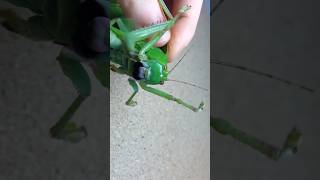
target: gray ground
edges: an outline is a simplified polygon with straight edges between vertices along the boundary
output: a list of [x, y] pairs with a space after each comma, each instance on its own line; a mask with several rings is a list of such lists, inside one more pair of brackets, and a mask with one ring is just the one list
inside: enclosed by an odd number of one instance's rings
[[318, 89], [316, 93], [312, 94], [263, 77], [240, 71], [215, 65], [211, 67], [212, 90], [211, 94], [212, 108], [215, 116], [227, 118], [240, 128], [268, 141], [280, 146], [284, 140], [286, 135], [293, 125], [298, 125], [302, 131], [304, 140], [297, 156], [289, 160], [276, 163], [267, 159], [253, 150], [228, 137], [215, 133], [211, 139], [213, 155], [213, 179], [220, 180], [233, 180], [288, 179], [295, 180], [320, 178], [319, 165], [319, 154], [320, 149], [318, 137], [320, 137], [319, 127], [320, 107], [320, 98], [319, 94], [320, 84], [319, 62], [320, 53], [319, 34], [320, 30], [319, 19], [320, 14], [318, 1], [278, 1], [274, 0], [265, 1], [244, 0], [246, 1], [226, 1], [211, 22], [213, 26], [212, 32], [211, 57], [215, 57], [225, 61], [253, 68], [279, 76]]
[[[127, 81], [128, 77], [112, 73], [111, 76], [111, 92], [110, 96], [111, 128], [110, 148], [111, 158], [111, 179], [114, 180], [140, 180], [144, 179], [151, 180], [164, 180], [168, 179], [173, 180], [204, 180], [209, 179], [210, 168], [210, 152], [209, 148], [210, 144], [209, 113], [210, 108], [209, 103], [209, 91], [203, 91], [199, 89], [172, 82], [168, 82], [162, 87], [158, 87], [191, 103], [196, 106], [203, 100], [206, 105], [206, 109], [202, 112], [195, 113], [173, 102], [168, 101], [144, 91], [140, 89], [140, 91], [136, 98], [139, 104], [135, 107], [129, 107], [124, 104], [133, 91]], [[171, 74], [171, 78], [198, 84], [209, 89], [210, 76], [209, 55], [209, 16], [203, 11], [193, 43], [192, 49], [181, 63]]]
[[[75, 121], [86, 126], [89, 133], [89, 137], [78, 144], [71, 144], [64, 142], [55, 140], [50, 138], [48, 130], [58, 119], [77, 95], [70, 82], [63, 74], [55, 58], [58, 55], [59, 47], [50, 43], [34, 42], [12, 33], [0, 26], [0, 145], [0, 180], [33, 180], [37, 179], [56, 180], [74, 180], [91, 179], [102, 180], [106, 179], [106, 173], [107, 163], [106, 156], [107, 150], [106, 146], [107, 132], [106, 117], [108, 116], [107, 111], [107, 101], [104, 89], [100, 87], [97, 81], [93, 79], [93, 88], [92, 95], [82, 106], [74, 118]], [[4, 8], [13, 7], [5, 3], [0, 2], [0, 9]], [[17, 9], [23, 15], [30, 14], [24, 10]]]

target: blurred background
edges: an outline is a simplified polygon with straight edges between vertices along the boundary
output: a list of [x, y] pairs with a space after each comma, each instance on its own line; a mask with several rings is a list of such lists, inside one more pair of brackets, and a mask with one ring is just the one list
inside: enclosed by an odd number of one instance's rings
[[221, 180], [234, 180], [288, 179], [295, 180], [320, 178], [319, 165], [319, 156], [320, 146], [318, 138], [320, 134], [320, 96], [319, 92], [320, 86], [320, 46], [319, 1], [311, 0], [303, 1], [271, 0], [267, 1], [257, 0], [246, 0], [242, 1], [225, 1], [211, 19], [211, 58], [216, 58], [220, 60], [247, 67], [271, 74], [317, 89], [316, 93], [310, 93], [274, 80], [231, 68], [211, 64], [211, 110], [214, 116], [226, 118], [239, 128], [280, 147], [284, 141], [288, 132], [295, 124], [301, 129], [303, 136], [303, 141], [297, 155], [290, 159], [278, 162], [274, 162], [248, 147], [230, 138], [211, 131], [211, 158], [212, 179]]
[[[74, 121], [82, 125], [86, 126], [89, 136], [78, 144], [72, 144], [63, 141], [50, 138], [49, 129], [61, 116], [72, 102], [77, 95], [77, 93], [69, 79], [64, 75], [56, 59], [61, 47], [48, 42], [35, 42], [13, 33], [0, 26], [0, 180], [34, 180], [38, 179], [55, 180], [86, 180], [90, 179], [103, 180], [107, 178], [107, 133], [108, 101], [105, 90], [95, 79], [90, 70], [88, 70], [91, 76], [93, 89], [92, 94], [83, 104], [73, 118]], [[16, 8], [0, 0], [0, 9], [14, 9], [22, 17], [28, 18], [32, 13], [22, 8]]]

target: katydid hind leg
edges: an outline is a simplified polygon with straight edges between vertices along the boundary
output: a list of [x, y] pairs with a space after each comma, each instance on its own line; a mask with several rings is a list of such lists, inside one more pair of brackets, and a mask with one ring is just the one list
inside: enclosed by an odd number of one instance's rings
[[139, 52], [139, 54], [138, 56], [140, 60], [145, 60], [147, 59], [146, 52], [156, 44], [164, 34], [166, 32], [173, 26], [183, 13], [184, 13], [190, 9], [190, 6], [184, 6], [180, 8], [176, 16], [170, 20], [169, 21], [169, 22], [164, 29], [163, 29], [154, 35], [154, 36], [150, 41], [145, 44]]
[[171, 13], [163, 0], [159, 0], [159, 3], [164, 12], [169, 19], [173, 19], [173, 17]]

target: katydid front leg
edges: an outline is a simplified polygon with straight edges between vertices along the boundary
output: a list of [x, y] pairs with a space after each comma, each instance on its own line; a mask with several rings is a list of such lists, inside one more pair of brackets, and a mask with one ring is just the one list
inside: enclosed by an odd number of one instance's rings
[[[134, 92], [133, 93], [130, 97], [126, 102], [126, 105], [131, 106], [136, 106], [137, 104], [137, 102], [135, 101], [133, 101], [134, 96], [138, 93], [139, 88], [135, 80], [130, 78], [128, 80], [129, 84], [132, 88]], [[121, 74], [126, 74], [127, 72], [126, 70], [121, 67], [119, 67], [119, 68], [113, 65], [111, 65], [111, 70]]]
[[137, 102], [135, 101], [133, 101], [134, 96], [138, 93], [139, 88], [138, 85], [134, 79], [129, 78], [128, 80], [130, 85], [133, 89], [134, 92], [133, 93], [128, 100], [127, 99], [126, 105], [131, 106], [136, 106], [137, 104]]
[[202, 101], [198, 107], [195, 107], [185, 102], [181, 99], [174, 97], [174, 96], [167, 93], [158, 89], [147, 86], [147, 84], [145, 82], [141, 81], [140, 84], [141, 88], [151, 93], [159, 96], [164, 98], [168, 100], [175, 101], [177, 103], [182, 105], [187, 108], [193, 110], [191, 111], [197, 112], [203, 110], [204, 106], [204, 104]]

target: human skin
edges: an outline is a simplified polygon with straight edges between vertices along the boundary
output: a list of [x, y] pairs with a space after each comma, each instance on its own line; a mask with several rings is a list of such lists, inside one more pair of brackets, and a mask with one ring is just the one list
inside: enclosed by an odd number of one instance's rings
[[[179, 54], [191, 41], [194, 35], [197, 25], [203, 1], [201, 0], [164, 0], [173, 15], [175, 15], [182, 6], [186, 5], [190, 5], [191, 9], [184, 13], [174, 26], [170, 29], [172, 30], [166, 32], [156, 44], [156, 46], [161, 47], [168, 43], [168, 48], [167, 55], [168, 53], [169, 62], [172, 62]], [[152, 24], [161, 22], [167, 20], [165, 15], [160, 7], [158, 0], [118, 0], [121, 6], [124, 10], [126, 17], [133, 19], [137, 28], [147, 26]]]

